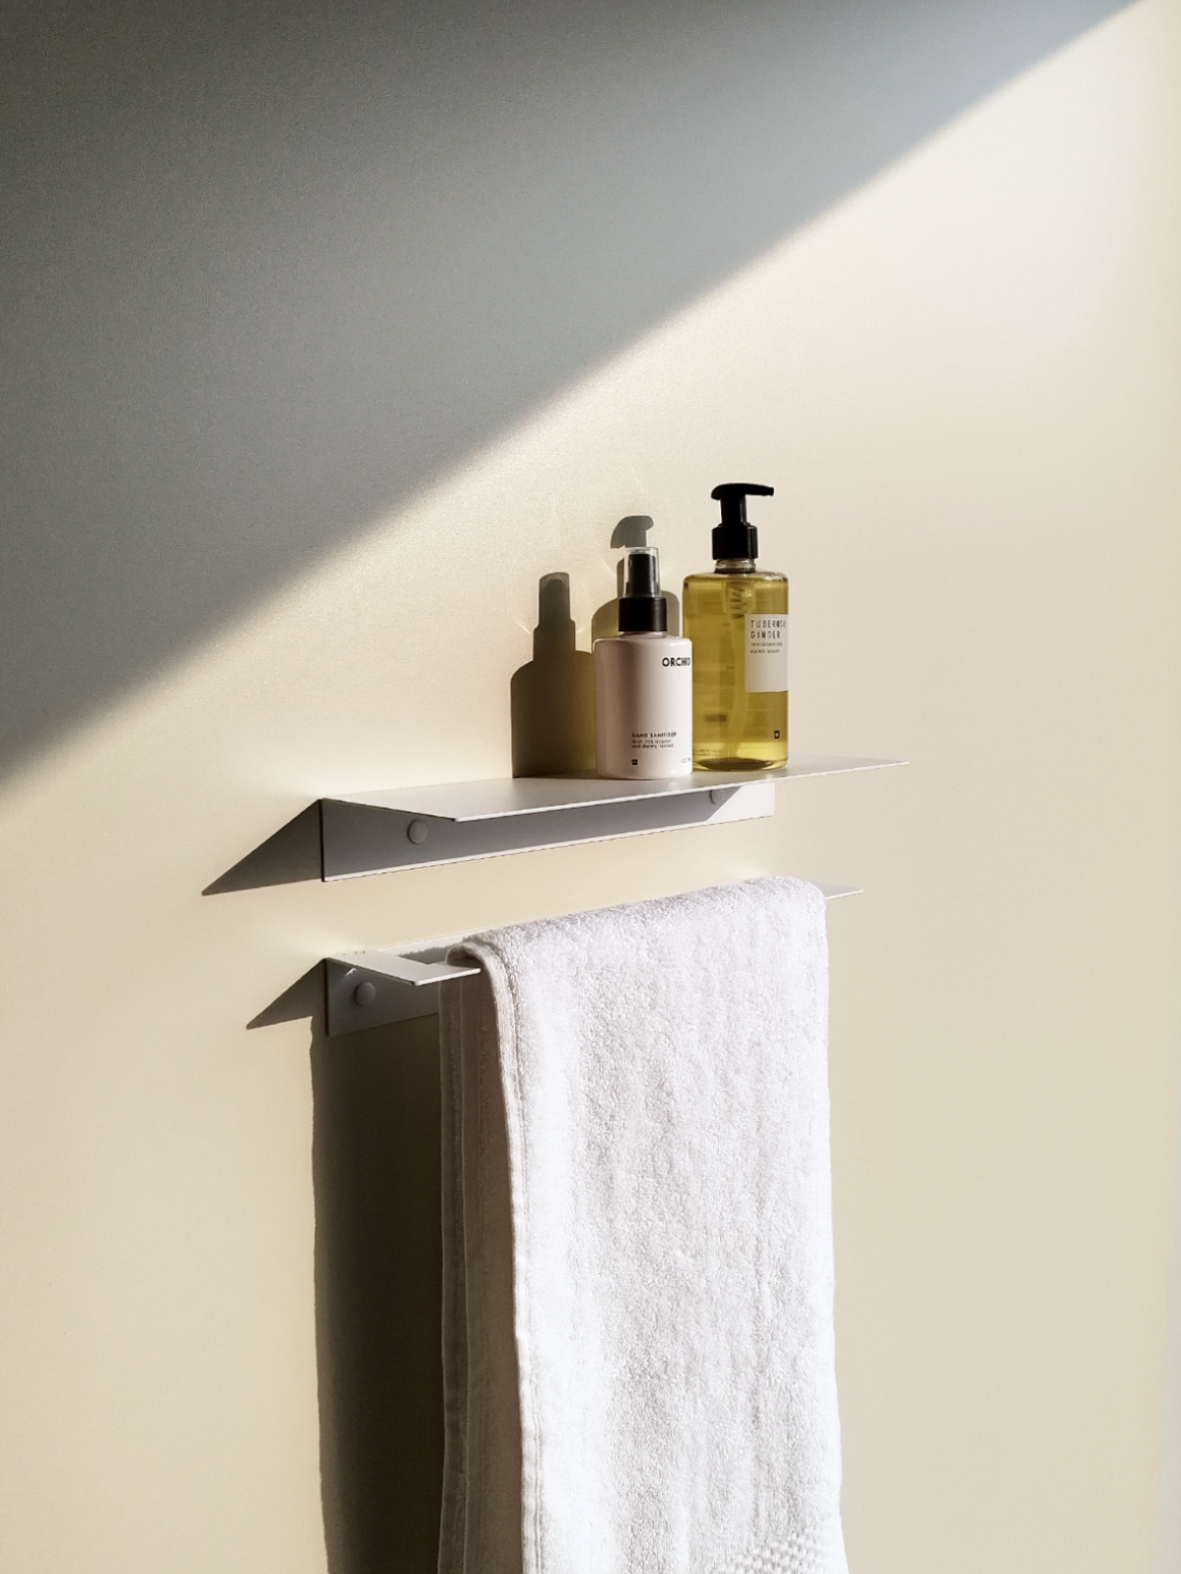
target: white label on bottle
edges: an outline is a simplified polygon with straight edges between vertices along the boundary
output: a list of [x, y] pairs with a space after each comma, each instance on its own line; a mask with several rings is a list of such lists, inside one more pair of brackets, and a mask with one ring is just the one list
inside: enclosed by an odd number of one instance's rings
[[748, 693], [782, 692], [788, 690], [788, 614], [746, 614], [746, 642], [745, 687]]
[[692, 648], [688, 639], [653, 635], [627, 635], [597, 640], [594, 649], [596, 692], [596, 758], [599, 775], [622, 779], [657, 779], [683, 776], [692, 772]]

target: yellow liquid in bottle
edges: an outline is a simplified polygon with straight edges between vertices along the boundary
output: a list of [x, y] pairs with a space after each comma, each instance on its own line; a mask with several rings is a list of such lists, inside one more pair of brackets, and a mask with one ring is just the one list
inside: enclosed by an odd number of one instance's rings
[[737, 563], [720, 566], [717, 572], [690, 576], [684, 581], [683, 632], [693, 643], [694, 768], [725, 771], [770, 769], [785, 764], [788, 757], [788, 692], [747, 692], [748, 615], [757, 614], [788, 614], [788, 581], [784, 575], [739, 569]]

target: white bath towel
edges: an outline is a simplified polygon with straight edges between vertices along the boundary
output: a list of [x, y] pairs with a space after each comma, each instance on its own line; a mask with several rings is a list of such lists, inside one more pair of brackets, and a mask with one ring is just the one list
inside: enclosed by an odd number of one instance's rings
[[827, 1070], [827, 958], [823, 894], [808, 883], [777, 877], [492, 931], [464, 943], [483, 973], [443, 989], [446, 1460], [440, 1574], [846, 1574], [839, 1513], [840, 1457], [833, 1342], [833, 1283]]

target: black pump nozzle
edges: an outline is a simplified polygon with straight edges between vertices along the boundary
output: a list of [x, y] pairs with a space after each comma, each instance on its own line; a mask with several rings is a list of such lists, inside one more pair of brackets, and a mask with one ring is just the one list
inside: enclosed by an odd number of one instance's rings
[[665, 596], [660, 592], [657, 550], [653, 548], [636, 548], [627, 552], [624, 591], [619, 600], [619, 627], [621, 633], [665, 632], [667, 628], [667, 604]]
[[712, 498], [721, 502], [721, 523], [712, 531], [712, 547], [714, 559], [755, 559], [758, 555], [757, 529], [747, 521], [746, 496], [774, 496], [774, 487], [752, 483], [724, 483], [715, 487], [711, 493]]

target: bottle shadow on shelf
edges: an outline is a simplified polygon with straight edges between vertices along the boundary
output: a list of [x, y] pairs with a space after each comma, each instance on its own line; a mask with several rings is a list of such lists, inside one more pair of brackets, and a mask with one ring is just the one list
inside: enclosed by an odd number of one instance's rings
[[[533, 658], [513, 673], [510, 686], [512, 763], [513, 777], [595, 775], [594, 665], [591, 652], [577, 649], [568, 572], [556, 571], [540, 576], [538, 594], [538, 622], [533, 634]], [[645, 546], [654, 522], [649, 515], [631, 515], [621, 518], [612, 529], [609, 546], [616, 551]], [[594, 610], [591, 629], [591, 642], [619, 634], [619, 596], [622, 592], [623, 555], [617, 566], [617, 595]], [[681, 620], [680, 601], [674, 593], [664, 590], [668, 611], [668, 632], [679, 635]]]
[[533, 635], [533, 659], [513, 673], [510, 686], [512, 763], [514, 777], [594, 775], [595, 766], [594, 703], [594, 671], [592, 654], [576, 649], [574, 620], [571, 615], [569, 574], [554, 571], [540, 577], [538, 600], [538, 623]]

